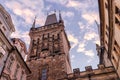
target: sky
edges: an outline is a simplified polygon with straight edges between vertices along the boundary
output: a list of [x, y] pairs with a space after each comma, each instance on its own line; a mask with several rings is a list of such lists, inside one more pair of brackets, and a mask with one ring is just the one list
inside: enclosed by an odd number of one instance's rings
[[60, 10], [63, 20], [64, 20], [65, 30], [66, 32], [71, 45], [70, 53], [70, 57], [71, 61], [72, 69], [76, 68], [80, 68], [80, 71], [84, 71], [85, 70], [85, 66], [91, 66], [94, 68], [92, 69], [97, 68], [97, 66], [99, 63], [99, 61], [96, 50], [96, 43], [99, 44], [98, 25], [94, 22], [97, 21], [99, 25], [99, 19], [98, 4], [97, 0], [0, 0], [0, 4], [2, 4], [4, 8], [8, 11], [12, 18], [16, 31], [13, 33], [12, 33], [11, 37], [19, 38], [23, 40], [26, 44], [28, 48], [30, 41], [29, 35], [29, 31], [32, 26], [35, 16], [37, 17], [36, 22], [36, 27], [39, 27], [44, 25], [47, 15], [48, 14], [56, 13], [57, 17], [59, 13]]

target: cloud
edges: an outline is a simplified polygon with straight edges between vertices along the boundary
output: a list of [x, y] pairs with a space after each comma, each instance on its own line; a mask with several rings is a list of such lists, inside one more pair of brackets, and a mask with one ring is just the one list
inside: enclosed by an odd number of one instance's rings
[[87, 45], [83, 42], [80, 42], [78, 48], [77, 47], [77, 52], [84, 52], [85, 50], [85, 45]]
[[97, 37], [97, 33], [93, 32], [87, 32], [86, 34], [85, 32], [84, 39], [87, 40], [91, 40], [96, 38]]
[[66, 6], [69, 7], [74, 7], [72, 8], [79, 7], [80, 6], [80, 2], [79, 1], [69, 0], [69, 1]]
[[85, 29], [86, 26], [81, 22], [78, 22], [78, 24], [81, 30]]
[[98, 34], [95, 39], [94, 41], [93, 39], [93, 43], [100, 45], [100, 41], [99, 36]]
[[28, 34], [30, 33], [28, 31], [24, 32], [16, 31], [17, 32], [14, 32], [11, 34], [11, 38], [19, 38], [23, 40], [24, 42], [25, 40], [26, 45], [29, 45], [30, 41], [30, 38]]
[[76, 55], [71, 55], [70, 59], [71, 57], [71, 62], [74, 62], [75, 56]]
[[79, 42], [79, 44], [77, 48], [77, 52], [80, 53], [81, 53], [91, 58], [95, 56], [93, 50], [90, 50], [86, 49], [87, 43], [86, 42], [88, 41], [84, 40], [83, 42]]
[[[82, 2], [75, 0], [45, 0], [51, 3], [54, 3], [59, 4], [65, 7], [69, 8], [73, 8], [77, 10], [82, 9], [80, 8], [85, 8], [84, 9], [88, 7], [88, 1], [86, 2], [87, 1]], [[86, 5], [86, 3], [87, 3], [87, 4]], [[83, 7], [83, 6], [84, 6], [85, 7]]]
[[78, 45], [78, 39], [72, 34], [68, 34], [68, 40], [72, 43], [72, 47], [70, 48], [73, 48]]
[[[42, 11], [44, 8], [44, 4], [43, 0], [34, 1], [28, 0], [19, 0], [17, 1], [9, 1], [11, 2], [7, 1], [5, 2], [5, 6], [10, 10], [12, 11], [14, 16], [19, 17], [22, 19], [23, 19], [23, 22], [24, 20], [26, 24], [31, 24], [32, 23], [35, 16], [36, 16], [41, 19], [38, 20], [42, 20], [38, 22], [40, 22], [42, 23], [38, 23], [40, 24], [44, 25], [42, 24], [45, 23], [41, 21], [44, 21], [43, 18], [44, 20], [44, 16], [45, 16], [43, 11]], [[39, 6], [39, 10], [38, 8]]]
[[74, 12], [68, 11], [64, 11], [63, 13], [62, 11], [63, 18], [68, 17], [69, 18], [74, 17]]
[[88, 51], [84, 51], [85, 55], [89, 56], [90, 57], [94, 57], [95, 56], [93, 51], [91, 50], [86, 50]]
[[64, 5], [68, 3], [68, 0], [45, 0], [52, 3], [54, 3]]
[[87, 5], [79, 1], [71, 0], [69, 0], [67, 4], [66, 3], [66, 7], [73, 8], [77, 10], [80, 10], [78, 9], [83, 8], [83, 5], [85, 9], [87, 6]]
[[89, 24], [93, 24], [95, 21], [95, 19], [98, 23], [99, 22], [99, 18], [98, 13], [94, 12], [83, 12], [81, 16], [81, 17], [87, 21], [88, 21]]

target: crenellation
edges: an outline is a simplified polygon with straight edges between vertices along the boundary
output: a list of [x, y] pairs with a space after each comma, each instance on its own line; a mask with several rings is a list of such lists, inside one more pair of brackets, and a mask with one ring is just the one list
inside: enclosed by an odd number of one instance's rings
[[104, 69], [105, 67], [105, 65], [103, 64], [98, 64], [98, 69]]
[[65, 27], [63, 26], [58, 23], [55, 24], [52, 24], [48, 26], [43, 26], [36, 28], [31, 28], [30, 32], [34, 33], [41, 32], [41, 33], [47, 30], [48, 31], [55, 30], [59, 28], [63, 29]]
[[[110, 79], [112, 78], [116, 79], [117, 77], [118, 76], [114, 73], [115, 71], [113, 67], [114, 66], [103, 68], [102, 70], [98, 68], [99, 69], [92, 69], [93, 74], [92, 72], [92, 74], [87, 72], [90, 71], [91, 71], [91, 66], [87, 66], [88, 71], [80, 71], [79, 72], [79, 68], [73, 69], [73, 73], [71, 73], [67, 75], [67, 79], [71, 79], [80, 80], [86, 80], [87, 77], [91, 77], [91, 79], [94, 78], [92, 79], [98, 80], [101, 79], [99, 80], [104, 79], [105, 79], [106, 80], [107, 78], [108, 75], [109, 77], [108, 79], [112, 80]], [[106, 74], [107, 76], [104, 76], [104, 78], [103, 77], [99, 77], [103, 75]], [[65, 77], [64, 80], [66, 79]], [[90, 68], [90, 69], [89, 70], [89, 68]], [[99, 78], [100, 79], [98, 79], [98, 78]], [[61, 80], [62, 80], [62, 79], [61, 78]]]

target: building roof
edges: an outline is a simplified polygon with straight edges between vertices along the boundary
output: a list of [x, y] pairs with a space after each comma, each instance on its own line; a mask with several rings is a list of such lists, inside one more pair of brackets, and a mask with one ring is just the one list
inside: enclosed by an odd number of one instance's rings
[[56, 14], [50, 14], [52, 15], [48, 15], [46, 20], [45, 25], [54, 24], [52, 23], [57, 23], [57, 21]]

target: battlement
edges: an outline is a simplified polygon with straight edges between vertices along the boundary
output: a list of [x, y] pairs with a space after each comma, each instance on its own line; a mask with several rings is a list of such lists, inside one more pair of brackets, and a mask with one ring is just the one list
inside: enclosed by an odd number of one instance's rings
[[35, 28], [31, 28], [30, 31], [31, 32], [36, 32], [48, 30], [51, 29], [49, 30], [54, 29], [55, 29], [59, 27], [62, 28], [60, 27], [64, 28], [64, 27], [63, 23], [57, 22], [57, 23], [46, 25], [39, 27]]
[[[59, 80], [62, 80], [71, 79], [69, 80], [73, 79], [77, 80], [75, 79], [80, 80], [82, 80], [80, 79], [85, 80], [89, 78], [90, 79], [98, 80], [101, 79], [99, 80], [104, 79], [112, 80], [110, 79], [115, 80], [117, 79], [117, 73], [116, 75], [115, 70], [113, 66], [107, 67], [106, 68], [103, 64], [99, 64], [97, 69], [92, 69], [92, 66], [87, 66], [85, 67], [85, 71], [80, 71], [80, 69], [79, 68], [73, 69], [73, 73], [68, 74], [65, 78]], [[106, 74], [106, 76], [103, 75]]]

